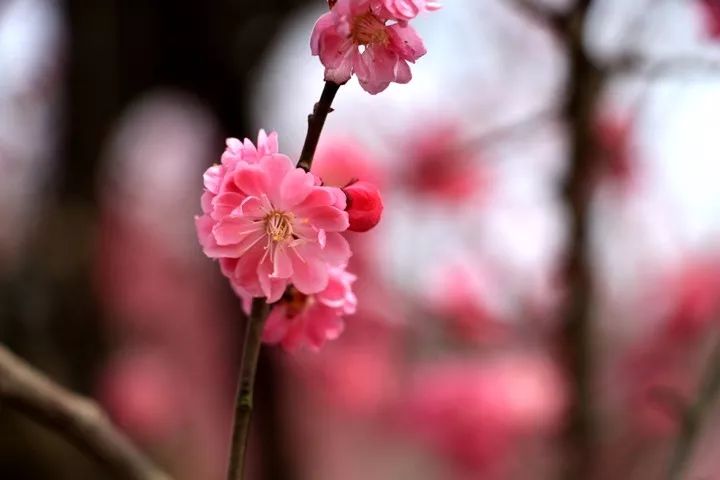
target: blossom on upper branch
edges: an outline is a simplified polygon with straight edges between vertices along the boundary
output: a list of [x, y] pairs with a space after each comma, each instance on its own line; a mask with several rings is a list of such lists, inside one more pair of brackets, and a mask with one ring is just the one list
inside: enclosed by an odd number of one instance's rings
[[422, 0], [338, 0], [329, 12], [320, 17], [315, 25], [311, 40], [312, 55], [318, 55], [325, 68], [325, 79], [340, 84], [346, 83], [355, 72], [362, 88], [374, 95], [386, 89], [391, 82], [408, 83], [412, 77], [408, 62], [413, 63], [427, 52], [421, 39], [407, 21], [414, 10], [426, 9], [429, 5], [436, 6], [435, 2], [426, 2]]
[[290, 283], [300, 292], [307, 295], [318, 293], [328, 288], [331, 267], [345, 267], [351, 254], [349, 246], [340, 233], [348, 228], [345, 194], [339, 188], [322, 186], [316, 176], [294, 166], [289, 157], [278, 153], [277, 136], [261, 131], [257, 149], [247, 138], [243, 143], [235, 139], [229, 139], [220, 164], [209, 168], [204, 177], [205, 192], [202, 198], [203, 215], [195, 218], [198, 236], [206, 256], [219, 259], [222, 273], [229, 278], [235, 292], [245, 300], [251, 297], [266, 297], [269, 303], [279, 300]]

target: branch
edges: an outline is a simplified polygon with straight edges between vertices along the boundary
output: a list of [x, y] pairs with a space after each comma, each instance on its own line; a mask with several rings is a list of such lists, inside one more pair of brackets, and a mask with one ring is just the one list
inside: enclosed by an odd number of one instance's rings
[[313, 112], [308, 117], [308, 129], [302, 151], [297, 166], [304, 169], [306, 171], [310, 171], [314, 156], [324, 124], [328, 114], [332, 111], [332, 103], [336, 94], [340, 87], [340, 85], [330, 81], [326, 81], [320, 100], [314, 105]]
[[681, 480], [686, 469], [701, 432], [701, 428], [710, 410], [720, 391], [720, 341], [715, 346], [702, 377], [697, 395], [694, 403], [688, 407], [683, 416], [680, 432], [671, 461], [668, 476], [668, 480]]
[[54, 382], [13, 354], [0, 344], [0, 401], [2, 405], [10, 407], [51, 429], [109, 468], [117, 477], [135, 480], [170, 480], [170, 477], [157, 467], [132, 444], [130, 440], [115, 427], [101, 409], [92, 401], [69, 391]]
[[227, 480], [243, 480], [248, 440], [250, 428], [250, 423], [253, 407], [253, 393], [258, 360], [261, 347], [261, 339], [263, 330], [269, 311], [269, 307], [264, 298], [253, 298], [251, 314], [247, 322], [247, 326], [243, 349], [242, 364], [235, 405], [235, 417]]
[[592, 457], [595, 446], [591, 400], [592, 352], [590, 316], [590, 308], [592, 296], [592, 281], [588, 257], [588, 188], [593, 168], [594, 149], [591, 128], [593, 111], [603, 80], [603, 75], [594, 67], [583, 48], [583, 31], [590, 0], [581, 0], [570, 15], [565, 39], [570, 56], [570, 72], [568, 82], [568, 100], [565, 113], [570, 129], [570, 166], [563, 192], [570, 216], [569, 233], [570, 242], [565, 265], [565, 272], [568, 283], [568, 304], [561, 334], [563, 347], [572, 389], [572, 400], [568, 422], [564, 435], [565, 446], [568, 456], [564, 478], [573, 480], [590, 477], [593, 471]]
[[670, 77], [676, 75], [683, 75], [689, 72], [699, 72], [711, 74], [720, 74], [720, 59], [706, 58], [690, 55], [670, 57], [656, 60], [649, 59], [642, 55], [629, 53], [603, 66], [603, 69], [609, 74], [634, 74], [643, 76], [652, 79]]
[[453, 148], [460, 152], [471, 151], [482, 147], [507, 141], [517, 136], [525, 134], [533, 130], [546, 123], [558, 118], [559, 114], [559, 107], [552, 105], [538, 110], [521, 119], [506, 124], [502, 124], [489, 127], [484, 131], [472, 136]]

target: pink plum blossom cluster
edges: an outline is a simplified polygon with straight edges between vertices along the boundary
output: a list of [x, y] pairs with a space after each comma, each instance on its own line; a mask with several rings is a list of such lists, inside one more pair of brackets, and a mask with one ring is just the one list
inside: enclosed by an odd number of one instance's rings
[[[203, 214], [195, 218], [198, 237], [206, 255], [219, 261], [221, 270], [247, 308], [253, 297], [265, 297], [268, 303], [275, 303], [266, 325], [263, 338], [268, 343], [278, 343], [291, 350], [301, 346], [317, 349], [328, 339], [336, 338], [343, 330], [342, 316], [355, 312], [356, 299], [351, 289], [355, 277], [345, 270], [352, 251], [341, 233], [349, 229], [364, 230], [370, 228], [367, 211], [355, 213], [348, 207], [350, 195], [338, 187], [323, 185], [320, 177], [295, 166], [289, 157], [279, 153], [277, 133], [266, 134], [261, 129], [256, 147], [250, 140], [229, 139], [220, 163], [209, 168], [204, 175], [204, 191], [201, 200]], [[382, 204], [377, 192], [373, 189], [375, 214], [369, 214], [378, 223]], [[359, 208], [367, 208], [368, 202], [355, 201]], [[357, 228], [349, 218], [360, 218]]]
[[314, 28], [311, 39], [312, 54], [318, 56], [325, 67], [325, 80], [344, 85], [355, 73], [363, 89], [372, 94], [376, 94], [386, 89], [391, 82], [408, 83], [412, 77], [408, 62], [413, 63], [426, 53], [422, 40], [408, 22], [424, 11], [437, 10], [440, 3], [426, 0], [337, 0], [330, 3], [330, 11], [319, 18]]

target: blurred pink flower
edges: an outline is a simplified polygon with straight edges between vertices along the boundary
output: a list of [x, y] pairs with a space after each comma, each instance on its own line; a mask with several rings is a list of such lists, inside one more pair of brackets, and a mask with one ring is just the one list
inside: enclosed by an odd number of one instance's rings
[[566, 404], [565, 386], [556, 366], [544, 356], [531, 354], [509, 356], [481, 363], [459, 360], [425, 366], [418, 371], [413, 387], [408, 390], [409, 398], [400, 406], [407, 414], [408, 428], [453, 461], [460, 471], [495, 472], [510, 458], [512, 444], [520, 439], [552, 434], [560, 425]]
[[341, 334], [344, 328], [343, 316], [355, 313], [357, 302], [356, 296], [352, 291], [351, 286], [356, 277], [340, 268], [331, 268], [327, 287], [322, 291], [313, 295], [306, 295], [291, 287], [280, 302], [273, 306], [263, 333], [263, 341], [272, 344], [280, 343], [286, 350], [293, 351], [305, 345], [313, 350], [318, 350], [326, 340], [334, 340]]
[[352, 183], [343, 189], [347, 199], [347, 210], [349, 217], [349, 225], [348, 230], [359, 232], [365, 232], [376, 226], [380, 221], [383, 209], [383, 202], [378, 189], [374, 184], [366, 181], [358, 181]]
[[703, 18], [705, 22], [705, 27], [708, 35], [715, 40], [720, 40], [720, 3], [716, 0], [699, 0], [699, 4], [702, 9]]
[[497, 305], [492, 303], [493, 293], [489, 288], [491, 280], [482, 272], [481, 268], [466, 261], [446, 264], [436, 274], [432, 275], [433, 282], [428, 286], [428, 292], [426, 297], [430, 311], [448, 322], [452, 334], [460, 339], [473, 341], [490, 340], [496, 340], [507, 333], [507, 325], [503, 324], [500, 311]]
[[637, 169], [632, 145], [633, 125], [633, 120], [628, 114], [612, 113], [605, 113], [596, 120], [595, 127], [595, 135], [601, 162], [602, 172], [606, 178], [623, 186], [628, 186], [635, 178]]
[[311, 41], [312, 54], [318, 56], [325, 67], [325, 79], [340, 84], [345, 84], [355, 72], [363, 89], [372, 94], [376, 94], [386, 89], [391, 82], [408, 83], [412, 77], [408, 62], [414, 62], [426, 53], [422, 40], [412, 28], [402, 19], [389, 16], [386, 9], [371, 8], [380, 4], [375, 0], [338, 0], [329, 12], [320, 17], [313, 30]]
[[378, 12], [383, 12], [386, 16], [402, 20], [409, 20], [415, 17], [420, 13], [426, 10], [431, 11], [441, 9], [441, 4], [439, 1], [425, 0], [373, 0], [373, 11]]
[[385, 179], [385, 174], [378, 163], [370, 153], [353, 139], [340, 137], [323, 136], [316, 152], [312, 166], [312, 172], [322, 179], [323, 185], [342, 187], [346, 186], [354, 180], [363, 179], [382, 187]]
[[478, 157], [479, 146], [466, 145], [467, 141], [460, 138], [460, 130], [454, 124], [439, 124], [415, 133], [403, 153], [407, 161], [403, 170], [403, 178], [416, 193], [454, 202], [462, 201], [477, 193], [483, 193], [490, 184], [490, 173], [486, 166], [478, 163]]
[[692, 365], [692, 353], [699, 347], [694, 343], [680, 343], [665, 335], [654, 335], [629, 351], [622, 359], [618, 367], [619, 374], [613, 380], [621, 379], [624, 407], [631, 426], [644, 435], [668, 437], [676, 434], [679, 426], [682, 407], [692, 395], [692, 388], [696, 381], [698, 369]]
[[181, 425], [181, 418], [177, 413], [179, 409], [178, 397], [174, 393], [181, 380], [173, 375], [172, 367], [162, 355], [148, 353], [118, 356], [106, 368], [99, 387], [99, 396], [103, 404], [108, 410], [115, 422], [135, 438], [145, 441], [157, 441], [177, 433]]
[[[229, 278], [235, 291], [243, 298], [266, 296], [271, 303], [279, 300], [289, 282], [305, 295], [317, 293], [327, 288], [330, 266], [345, 266], [351, 254], [347, 241], [339, 234], [348, 228], [345, 194], [338, 188], [321, 186], [317, 177], [294, 166], [288, 156], [272, 153], [276, 143], [272, 134], [258, 150], [264, 154], [258, 157], [248, 146], [230, 142], [224, 159], [226, 164], [210, 168], [205, 176], [205, 192], [202, 203], [203, 215], [195, 218], [198, 236], [206, 256], [220, 259], [222, 273]], [[253, 163], [243, 161], [248, 150]]]
[[665, 324], [668, 333], [673, 337], [693, 337], [706, 331], [706, 327], [716, 320], [716, 316], [720, 314], [720, 264], [719, 260], [706, 258], [692, 261], [684, 265], [676, 275], [667, 285], [662, 297], [671, 299], [671, 303]]

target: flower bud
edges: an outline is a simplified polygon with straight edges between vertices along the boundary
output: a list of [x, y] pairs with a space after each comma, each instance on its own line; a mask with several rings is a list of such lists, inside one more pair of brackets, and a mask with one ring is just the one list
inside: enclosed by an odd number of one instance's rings
[[383, 203], [378, 189], [374, 184], [364, 181], [357, 181], [351, 183], [343, 189], [347, 198], [347, 210], [349, 217], [349, 231], [364, 232], [369, 230], [375, 226], [380, 220], [383, 208]]

